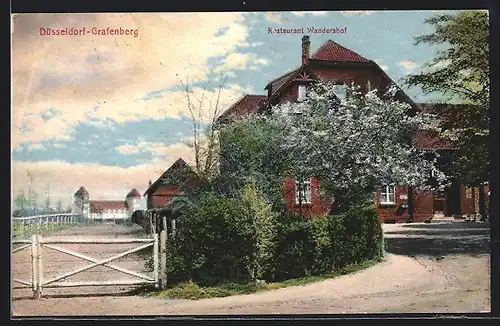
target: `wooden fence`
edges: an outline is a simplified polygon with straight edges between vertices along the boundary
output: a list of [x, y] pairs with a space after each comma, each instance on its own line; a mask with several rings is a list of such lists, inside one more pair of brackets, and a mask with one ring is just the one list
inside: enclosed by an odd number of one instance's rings
[[48, 229], [55, 229], [55, 228], [63, 225], [81, 223], [82, 219], [79, 214], [74, 214], [70, 213], [68, 214], [55, 214], [41, 215], [26, 217], [16, 217], [12, 218], [13, 227], [14, 235], [22, 236], [33, 233], [33, 231], [39, 230], [43, 228]]
[[[24, 280], [14, 277], [12, 281], [22, 285], [13, 288], [24, 288], [31, 287], [33, 291], [33, 295], [36, 300], [41, 298], [43, 288], [58, 288], [92, 286], [112, 286], [135, 285], [143, 285], [148, 284], [153, 285], [157, 288], [165, 288], [167, 283], [166, 260], [166, 232], [162, 230], [159, 234], [155, 233], [151, 238], [135, 239], [78, 239], [74, 240], [51, 238], [43, 239], [40, 234], [33, 234], [31, 240], [14, 240], [13, 244], [20, 246], [12, 250], [12, 254], [24, 249], [31, 248], [31, 280]], [[43, 249], [44, 247], [90, 262], [87, 266], [78, 268], [47, 280], [44, 279], [43, 266], [52, 263], [49, 261], [44, 261]], [[87, 256], [80, 253], [56, 246], [55, 244], [143, 244], [135, 248], [123, 252], [102, 260]], [[152, 246], [153, 271], [151, 276], [142, 274], [111, 264], [111, 262], [123, 257], [147, 248]], [[60, 282], [66, 278], [84, 272], [98, 266], [103, 266], [115, 271], [141, 279], [139, 280], [123, 280], [80, 282]]]

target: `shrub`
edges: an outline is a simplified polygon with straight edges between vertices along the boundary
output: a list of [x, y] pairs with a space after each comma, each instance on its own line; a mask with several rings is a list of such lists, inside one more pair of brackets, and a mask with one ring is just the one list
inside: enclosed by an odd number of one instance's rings
[[176, 237], [168, 241], [168, 268], [178, 281], [186, 278], [200, 281], [206, 283], [212, 283], [228, 279], [249, 278], [248, 259], [255, 251], [255, 233], [252, 227], [252, 214], [247, 204], [240, 199], [234, 198], [221, 197], [211, 193], [204, 193], [194, 200], [193, 204], [179, 220]]
[[271, 208], [271, 204], [264, 199], [260, 190], [253, 184], [247, 184], [243, 189], [241, 198], [222, 197], [212, 193], [205, 193], [196, 199], [183, 216], [178, 219], [178, 231], [175, 239], [169, 239], [167, 243], [168, 266], [167, 271], [170, 284], [189, 281], [196, 281], [206, 286], [229, 281], [237, 282], [261, 279], [268, 281], [277, 281], [314, 275], [323, 275], [363, 261], [380, 259], [383, 254], [383, 238], [381, 225], [376, 209], [372, 206], [366, 207], [355, 205], [341, 214], [318, 216], [308, 219], [293, 213], [285, 213], [278, 218]]
[[311, 269], [314, 256], [312, 255], [313, 251], [313, 243], [309, 227], [310, 222], [297, 214], [289, 213], [281, 215], [277, 225], [276, 247], [273, 270], [270, 276], [274, 281], [278, 281], [293, 278], [301, 277], [308, 274]]
[[255, 233], [255, 251], [249, 262], [248, 270], [249, 269], [252, 280], [260, 279], [264, 279], [266, 275], [272, 272], [273, 266], [273, 260], [275, 252], [276, 222], [276, 214], [272, 210], [272, 205], [264, 198], [259, 190], [254, 184], [249, 183], [242, 189], [242, 196], [243, 200], [248, 206], [252, 213], [253, 229]]
[[280, 280], [311, 275], [318, 275], [330, 272], [348, 265], [366, 260], [372, 260], [381, 258], [383, 251], [383, 234], [377, 211], [374, 207], [356, 207], [342, 214], [333, 216], [327, 215], [317, 216], [307, 220], [302, 217], [292, 214], [284, 215], [278, 224], [277, 246], [275, 259], [273, 280]]

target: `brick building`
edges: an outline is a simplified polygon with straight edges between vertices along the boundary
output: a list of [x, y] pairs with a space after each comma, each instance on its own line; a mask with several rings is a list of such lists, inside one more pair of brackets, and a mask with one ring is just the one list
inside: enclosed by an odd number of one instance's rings
[[[306, 36], [302, 37], [301, 55], [301, 65], [270, 82], [264, 87], [268, 94], [246, 95], [226, 110], [219, 118], [219, 123], [229, 123], [236, 118], [252, 113], [264, 113], [274, 105], [291, 101], [296, 101], [306, 96], [307, 86], [319, 80], [324, 82], [332, 81], [340, 85], [354, 83], [360, 86], [363, 92], [376, 88], [381, 98], [389, 86], [396, 84], [377, 63], [331, 40], [327, 41], [314, 53], [310, 56], [310, 39]], [[424, 191], [417, 192], [406, 187], [389, 185], [378, 190], [375, 202], [383, 222], [403, 222], [412, 214], [416, 221], [423, 221], [438, 216], [449, 216], [460, 217], [478, 212], [478, 188], [466, 188], [456, 179], [451, 186], [442, 192]], [[323, 200], [319, 197], [317, 192], [319, 181], [313, 178], [300, 185], [290, 177], [285, 180], [284, 192], [285, 202], [288, 210], [295, 211], [307, 216], [312, 216], [328, 212], [331, 202]], [[452, 144], [431, 134], [422, 132], [416, 134], [413, 139], [413, 145], [425, 149], [435, 149], [446, 155], [452, 154], [455, 149]], [[413, 110], [431, 110], [443, 105], [452, 106], [448, 104], [435, 104], [415, 103], [399, 86], [395, 99], [408, 103]], [[341, 87], [339, 95], [343, 96]], [[298, 201], [299, 196], [305, 200]]]

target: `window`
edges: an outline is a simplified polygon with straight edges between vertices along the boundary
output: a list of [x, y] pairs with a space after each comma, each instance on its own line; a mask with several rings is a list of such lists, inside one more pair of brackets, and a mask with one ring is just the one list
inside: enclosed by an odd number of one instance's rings
[[298, 88], [298, 100], [301, 101], [306, 99], [306, 86], [304, 85], [299, 85]]
[[383, 204], [395, 204], [395, 186], [393, 185], [387, 185], [382, 187], [381, 192], [380, 203]]
[[295, 183], [295, 191], [296, 203], [297, 205], [304, 204], [311, 204], [312, 198], [311, 183], [310, 179], [308, 179], [301, 182], [296, 180]]
[[367, 83], [367, 92], [370, 92], [372, 89], [370, 80], [368, 80]]
[[465, 195], [467, 199], [472, 199], [472, 188], [468, 187], [465, 190]]
[[347, 99], [347, 85], [335, 85], [334, 90], [335, 95], [338, 97], [341, 102], [345, 102]]

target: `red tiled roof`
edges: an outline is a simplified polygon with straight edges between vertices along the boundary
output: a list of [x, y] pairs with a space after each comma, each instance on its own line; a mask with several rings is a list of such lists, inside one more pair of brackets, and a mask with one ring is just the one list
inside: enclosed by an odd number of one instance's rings
[[90, 204], [91, 209], [95, 209], [100, 208], [105, 210], [114, 209], [126, 209], [126, 205], [125, 201], [102, 200], [92, 200], [91, 199]]
[[423, 149], [446, 150], [450, 150], [454, 149], [453, 143], [449, 140], [443, 139], [437, 136], [436, 132], [428, 131], [418, 131], [413, 137], [412, 142], [413, 146]]
[[133, 189], [127, 194], [126, 198], [133, 197], [141, 197], [141, 195], [135, 188]]
[[[329, 40], [321, 46], [311, 57], [312, 60], [324, 61], [339, 62], [369, 63], [373, 62], [368, 59], [363, 57], [357, 53], [353, 51], [342, 46], [334, 41]], [[269, 83], [266, 88], [272, 87], [272, 96], [273, 96], [280, 91], [282, 86], [286, 84], [289, 80], [299, 73], [304, 66], [301, 66], [274, 80]]]
[[268, 96], [262, 95], [252, 95], [248, 94], [243, 97], [226, 110], [220, 117], [219, 120], [225, 119], [234, 116], [243, 116], [255, 111], [259, 106]]
[[170, 201], [173, 197], [174, 196], [153, 196], [152, 200], [151, 201], [151, 208], [160, 208], [164, 207], [166, 203]]
[[298, 68], [293, 70], [278, 78], [270, 82], [266, 87], [266, 89], [271, 86], [272, 88], [272, 96], [278, 92], [283, 85], [296, 74], [301, 70], [302, 66]]
[[319, 48], [311, 57], [311, 59], [318, 60], [326, 61], [347, 62], [358, 62], [356, 63], [365, 62], [371, 62], [368, 59], [351, 50], [346, 48], [335, 42], [331, 40], [329, 40]]
[[179, 186], [177, 185], [173, 186], [161, 186], [151, 195], [156, 196], [171, 196], [175, 195], [178, 191], [179, 190]]
[[181, 158], [179, 158], [149, 187], [144, 194], [144, 196], [156, 191], [160, 184], [165, 182], [165, 180], [169, 180], [166, 182], [177, 184], [181, 182], [181, 181], [192, 182], [198, 177], [193, 169]]
[[83, 196], [88, 197], [89, 195], [88, 191], [82, 186], [81, 186], [77, 192], [76, 191], [75, 196]]

